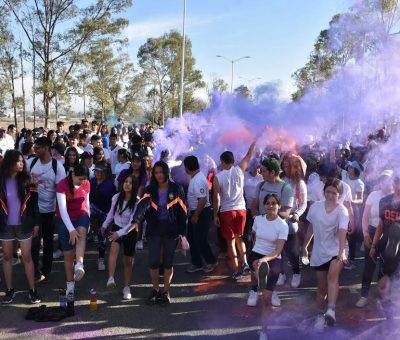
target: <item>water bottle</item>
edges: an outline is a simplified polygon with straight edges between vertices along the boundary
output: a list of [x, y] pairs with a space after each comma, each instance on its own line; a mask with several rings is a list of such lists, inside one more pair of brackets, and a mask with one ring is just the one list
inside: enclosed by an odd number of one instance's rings
[[96, 311], [97, 309], [97, 294], [95, 290], [96, 289], [91, 289], [90, 292], [90, 311]]
[[72, 291], [70, 291], [67, 296], [67, 315], [69, 316], [73, 316], [74, 314], [74, 295]]
[[61, 308], [65, 308], [66, 310], [67, 306], [67, 303], [66, 290], [61, 290], [63, 289], [59, 290], [59, 305]]

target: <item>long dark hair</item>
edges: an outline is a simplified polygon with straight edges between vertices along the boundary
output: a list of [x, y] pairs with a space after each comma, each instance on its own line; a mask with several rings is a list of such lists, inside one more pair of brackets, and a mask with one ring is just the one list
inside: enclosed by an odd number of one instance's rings
[[132, 174], [133, 169], [132, 164], [135, 159], [136, 159], [140, 160], [141, 164], [139, 170], [138, 183], [140, 184], [142, 181], [144, 177], [147, 173], [146, 171], [144, 159], [143, 158], [133, 157], [132, 157], [130, 169]]
[[[11, 177], [12, 168], [16, 165], [20, 158], [24, 159], [22, 153], [17, 150], [11, 149], [6, 151], [5, 155], [0, 167], [0, 185], [3, 191], [6, 192], [6, 180]], [[18, 172], [16, 177], [17, 185], [18, 195], [21, 201], [23, 200], [25, 192], [26, 187], [31, 184], [30, 177], [24, 166], [24, 169], [20, 172]]]
[[123, 205], [125, 198], [125, 193], [123, 189], [123, 182], [120, 186], [119, 195], [114, 207], [114, 215], [116, 212], [118, 206], [118, 213], [121, 214], [127, 209], [133, 210], [135, 206], [137, 197], [138, 187], [139, 187], [137, 178], [133, 175], [129, 175], [124, 179], [124, 183], [128, 178], [131, 178], [132, 184], [132, 192], [131, 197], [124, 208], [123, 209]]
[[170, 170], [167, 164], [163, 161], [157, 161], [154, 165], [152, 169], [151, 181], [153, 184], [158, 186], [158, 182], [156, 180], [155, 175], [155, 171], [156, 167], [160, 167], [165, 177], [165, 181], [169, 180]]
[[67, 178], [70, 191], [71, 198], [75, 197], [74, 196], [74, 187], [72, 175], [74, 174], [76, 176], [85, 176], [87, 179], [89, 171], [86, 165], [82, 163], [79, 163], [75, 165], [74, 164], [73, 171], [70, 171]]
[[[69, 147], [65, 153], [64, 158], [64, 167], [67, 173], [69, 173], [69, 168], [71, 167], [75, 167], [78, 163], [79, 165], [79, 154], [76, 148], [74, 147]], [[74, 164], [69, 164], [68, 154], [72, 152], [73, 154], [74, 152], [76, 157], [75, 162]]]

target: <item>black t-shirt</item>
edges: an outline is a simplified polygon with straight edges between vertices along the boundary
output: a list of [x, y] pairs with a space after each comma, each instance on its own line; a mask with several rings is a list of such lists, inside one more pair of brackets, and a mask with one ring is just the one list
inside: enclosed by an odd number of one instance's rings
[[379, 203], [379, 216], [383, 222], [383, 235], [386, 236], [389, 228], [393, 223], [398, 222], [400, 222], [400, 202], [395, 202], [393, 201], [394, 197], [394, 194], [391, 194], [382, 198]]

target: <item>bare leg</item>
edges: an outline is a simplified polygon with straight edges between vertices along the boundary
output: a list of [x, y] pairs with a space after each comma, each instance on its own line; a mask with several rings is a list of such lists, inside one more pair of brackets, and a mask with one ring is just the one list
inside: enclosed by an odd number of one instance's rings
[[318, 307], [321, 311], [325, 309], [326, 302], [326, 298], [328, 291], [328, 285], [327, 280], [328, 272], [324, 271], [317, 271], [317, 303]]
[[266, 332], [268, 323], [268, 317], [271, 313], [271, 303], [272, 291], [271, 291], [264, 289], [262, 292], [262, 331], [265, 332]]
[[117, 259], [119, 252], [120, 247], [118, 242], [111, 242], [109, 255], [108, 260], [108, 271], [109, 277], [114, 277], [116, 266]]
[[2, 241], [3, 255], [3, 269], [5, 280], [6, 288], [8, 289], [12, 288], [12, 265], [13, 251], [14, 247], [13, 244], [13, 240], [9, 241]]
[[173, 268], [168, 269], [164, 268], [164, 290], [165, 292], [169, 292], [170, 288], [171, 280], [172, 282], [173, 272]]
[[34, 283], [34, 265], [32, 259], [31, 253], [31, 249], [32, 239], [31, 238], [27, 240], [21, 241], [20, 242], [21, 253], [25, 269], [25, 273], [27, 278], [29, 287], [30, 289], [34, 289], [35, 288]]
[[84, 227], [77, 227], [76, 229], [79, 235], [79, 239], [76, 244], [75, 247], [76, 258], [76, 262], [82, 263], [83, 265], [84, 256], [86, 245], [86, 241], [87, 229]]
[[[151, 269], [149, 270], [152, 284], [153, 285], [153, 289], [158, 290], [159, 290], [159, 268], [155, 269]], [[165, 271], [164, 274], [165, 276]]]
[[[124, 275], [124, 287], [129, 287], [131, 283], [132, 273], [132, 269], [133, 257], [129, 256], [123, 256]], [[115, 243], [114, 241], [113, 243]]]
[[390, 280], [389, 276], [385, 275], [380, 279], [378, 283], [378, 287], [379, 295], [383, 303], [389, 300], [390, 286]]
[[230, 261], [231, 267], [234, 272], [237, 272], [238, 270], [238, 263], [236, 250], [235, 243], [235, 239], [230, 239], [232, 240], [226, 240], [227, 244], [227, 249]]
[[241, 263], [247, 263], [246, 252], [246, 247], [241, 236], [235, 236], [235, 239], [236, 247], [239, 253]]
[[73, 265], [75, 253], [72, 249], [71, 251], [65, 251], [63, 252], [64, 260], [64, 265], [66, 277], [66, 281], [69, 282], [75, 281], [74, 280], [73, 269]]
[[339, 289], [339, 277], [341, 272], [343, 268], [343, 263], [335, 260], [333, 260], [330, 264], [329, 270], [327, 276], [328, 298], [328, 304], [331, 305], [336, 305], [337, 299], [338, 299]]

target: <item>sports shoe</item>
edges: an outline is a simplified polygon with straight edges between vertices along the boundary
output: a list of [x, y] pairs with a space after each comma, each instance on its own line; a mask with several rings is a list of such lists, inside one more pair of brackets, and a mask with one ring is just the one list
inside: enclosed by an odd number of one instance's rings
[[354, 261], [348, 260], [347, 264], [344, 265], [344, 269], [347, 270], [353, 270], [355, 267], [354, 263], [352, 262]]
[[242, 274], [249, 274], [250, 272], [250, 268], [248, 264], [249, 263], [243, 263], [241, 268]]
[[328, 308], [325, 314], [324, 315], [325, 320], [328, 326], [332, 326], [336, 323], [335, 312], [332, 308]]
[[280, 272], [276, 285], [279, 286], [283, 286], [285, 283], [286, 279], [286, 275], [285, 274], [281, 274]]
[[253, 307], [257, 305], [258, 299], [259, 299], [258, 292], [254, 291], [255, 290], [250, 290], [247, 301], [247, 305], [249, 306], [253, 306]]
[[126, 286], [128, 287], [124, 287], [123, 290], [123, 300], [130, 300], [132, 297], [130, 289], [130, 287]]
[[46, 279], [46, 278], [43, 274], [39, 274], [37, 275], [36, 275], [34, 280], [35, 284], [42, 283], [43, 281], [43, 284]]
[[114, 278], [115, 277], [110, 276], [107, 282], [107, 287], [110, 288], [116, 288], [116, 284]]
[[298, 288], [300, 284], [301, 280], [301, 274], [293, 274], [291, 282], [291, 287], [294, 288]]
[[85, 271], [83, 265], [83, 264], [78, 262], [78, 263], [75, 264], [74, 269], [74, 281], [80, 281], [83, 277], [85, 273]]
[[202, 269], [205, 273], [209, 273], [211, 272], [216, 268], [217, 264], [215, 263], [213, 264], [206, 264], [206, 265], [202, 267]]
[[53, 253], [53, 259], [58, 259], [62, 257], [63, 257], [63, 252], [59, 249], [58, 249], [54, 252]]
[[36, 304], [41, 302], [41, 300], [37, 293], [38, 292], [34, 289], [30, 289], [29, 292], [28, 297], [30, 301], [31, 304]]
[[136, 244], [136, 249], [139, 250], [143, 250], [144, 247], [143, 240], [138, 240]]
[[242, 277], [242, 273], [240, 272], [234, 272], [231, 277], [233, 277], [231, 278], [237, 281], [241, 279]]
[[157, 300], [157, 304], [158, 302], [162, 307], [166, 307], [170, 305], [171, 301], [170, 297], [169, 292], [163, 292], [159, 297]]
[[268, 340], [268, 336], [267, 335], [264, 331], [260, 331], [259, 336], [259, 340]]
[[6, 290], [5, 295], [2, 300], [3, 305], [4, 304], [8, 304], [12, 303], [12, 302], [15, 297], [15, 292], [13, 288], [11, 288]]
[[266, 262], [262, 262], [259, 267], [258, 270], [258, 286], [260, 290], [263, 290], [267, 288], [267, 279], [269, 271], [269, 264]]
[[146, 304], [151, 305], [152, 305], [156, 304], [159, 297], [161, 295], [160, 292], [154, 289], [153, 288], [150, 294], [146, 300]]
[[197, 271], [202, 271], [203, 269], [202, 267], [198, 267], [192, 264], [186, 269], [186, 272], [190, 273], [199, 272]]
[[281, 306], [281, 301], [276, 291], [274, 290], [271, 297], [271, 302], [272, 306], [277, 307]]
[[366, 307], [366, 306], [368, 303], [368, 299], [365, 297], [360, 297], [360, 298], [355, 305], [358, 308], [362, 308]]
[[104, 258], [99, 258], [98, 261], [98, 271], [105, 271], [106, 267], [105, 268]]
[[325, 327], [326, 324], [324, 316], [325, 315], [319, 314], [316, 318], [313, 324], [313, 326], [314, 330], [318, 331], [322, 331]]

